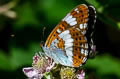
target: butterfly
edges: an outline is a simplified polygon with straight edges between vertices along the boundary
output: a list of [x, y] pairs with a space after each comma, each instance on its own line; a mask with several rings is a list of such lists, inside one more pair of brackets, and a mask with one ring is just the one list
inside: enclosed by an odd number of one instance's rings
[[94, 7], [92, 6], [88, 6], [84, 4], [80, 4], [68, 13], [52, 31], [48, 37], [44, 45], [42, 46], [43, 50], [47, 56], [53, 59], [56, 63], [66, 66], [75, 67], [79, 67], [83, 65], [89, 57], [89, 54], [95, 52], [95, 47], [94, 42], [92, 38], [93, 37], [94, 25], [96, 21], [96, 12]]

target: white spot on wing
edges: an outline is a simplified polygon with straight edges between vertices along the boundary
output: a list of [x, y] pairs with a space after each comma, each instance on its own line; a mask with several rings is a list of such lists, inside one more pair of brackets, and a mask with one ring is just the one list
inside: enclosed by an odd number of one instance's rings
[[83, 29], [83, 24], [81, 24], [79, 25], [80, 29]]
[[66, 40], [71, 38], [71, 35], [69, 34], [67, 34], [61, 38], [64, 40]]
[[84, 54], [84, 49], [81, 49], [81, 54]]
[[65, 42], [66, 44], [74, 41], [72, 38], [71, 39], [65, 40]]
[[85, 37], [84, 38], [87, 42], [87, 38]]
[[69, 15], [70, 17], [70, 13], [68, 13], [62, 21], [65, 21], [68, 17]]
[[73, 10], [76, 11], [79, 9], [77, 8], [75, 9]]
[[76, 11], [78, 14], [79, 12], [77, 7], [76, 9], [73, 10]]
[[73, 43], [67, 43], [69, 44], [65, 44], [65, 49], [69, 48], [73, 46]]
[[84, 47], [82, 43], [81, 47]]
[[76, 12], [79, 13], [79, 11]]
[[78, 24], [77, 23], [77, 21], [73, 21], [75, 22], [71, 22], [70, 25], [71, 26]]
[[76, 18], [72, 18], [68, 20], [67, 23], [70, 23], [76, 20]]
[[87, 59], [85, 56], [83, 59], [83, 63], [85, 63]]
[[88, 54], [88, 50], [85, 50], [85, 56], [89, 55]]
[[65, 49], [69, 48], [73, 46], [73, 44], [67, 44], [66, 46], [65, 44]]
[[72, 39], [65, 40], [65, 49], [69, 48], [73, 46], [73, 39], [71, 38]]
[[71, 26], [75, 25], [76, 24], [77, 24], [76, 18], [73, 18], [73, 16], [69, 14], [62, 20], [65, 21]]
[[84, 29], [87, 28], [87, 23], [84, 24]]
[[66, 54], [69, 58], [69, 56], [73, 56], [73, 52], [69, 50], [66, 50]]
[[65, 46], [73, 46], [73, 43], [68, 43], [66, 44], [65, 42]]
[[79, 31], [81, 30], [79, 28], [75, 28]]
[[61, 32], [58, 28], [57, 31], [58, 33], [62, 33]]
[[58, 35], [60, 38], [64, 38], [62, 37], [69, 33], [69, 30], [67, 30]]
[[86, 34], [86, 30], [84, 30], [81, 32], [84, 36]]
[[85, 43], [85, 48], [88, 48], [88, 43]]
[[69, 20], [72, 18], [71, 14], [70, 16], [68, 16], [65, 20], [68, 24]]

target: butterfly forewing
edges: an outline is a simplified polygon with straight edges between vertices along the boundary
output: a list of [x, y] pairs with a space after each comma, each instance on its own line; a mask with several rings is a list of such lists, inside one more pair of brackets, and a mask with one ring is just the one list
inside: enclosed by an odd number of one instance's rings
[[86, 25], [87, 27], [86, 23], [88, 20], [88, 9], [86, 5], [83, 4], [76, 7], [76, 8], [69, 12], [66, 16], [53, 30], [50, 34], [46, 41], [45, 46], [48, 46], [49, 47], [51, 43], [58, 35], [59, 34], [63, 32], [65, 30], [72, 27], [79, 28], [83, 30], [84, 29], [86, 29]]

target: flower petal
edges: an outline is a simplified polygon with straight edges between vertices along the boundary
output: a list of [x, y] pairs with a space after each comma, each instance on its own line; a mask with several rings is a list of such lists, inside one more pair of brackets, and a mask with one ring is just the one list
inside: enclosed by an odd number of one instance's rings
[[26, 76], [30, 78], [31, 78], [38, 74], [38, 72], [37, 72], [32, 68], [34, 67], [26, 67], [28, 68], [23, 68], [23, 71]]

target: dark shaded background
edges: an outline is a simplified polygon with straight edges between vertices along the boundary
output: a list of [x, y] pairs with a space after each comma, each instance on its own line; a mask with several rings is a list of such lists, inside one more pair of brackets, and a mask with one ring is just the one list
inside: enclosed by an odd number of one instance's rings
[[[82, 3], [89, 5], [93, 5], [96, 9], [97, 13], [97, 21], [95, 25], [95, 43], [97, 47], [97, 56], [93, 59], [89, 59], [85, 65], [86, 75], [86, 79], [120, 79], [120, 0], [0, 0], [0, 79], [24, 79], [27, 77], [22, 73], [22, 68], [27, 66], [31, 66], [32, 60], [32, 56], [33, 56], [35, 52], [41, 51], [40, 44], [41, 41], [45, 41], [47, 37], [51, 31], [64, 16], [72, 9], [76, 6]], [[44, 35], [43, 33], [43, 29], [46, 28], [44, 32]]]

